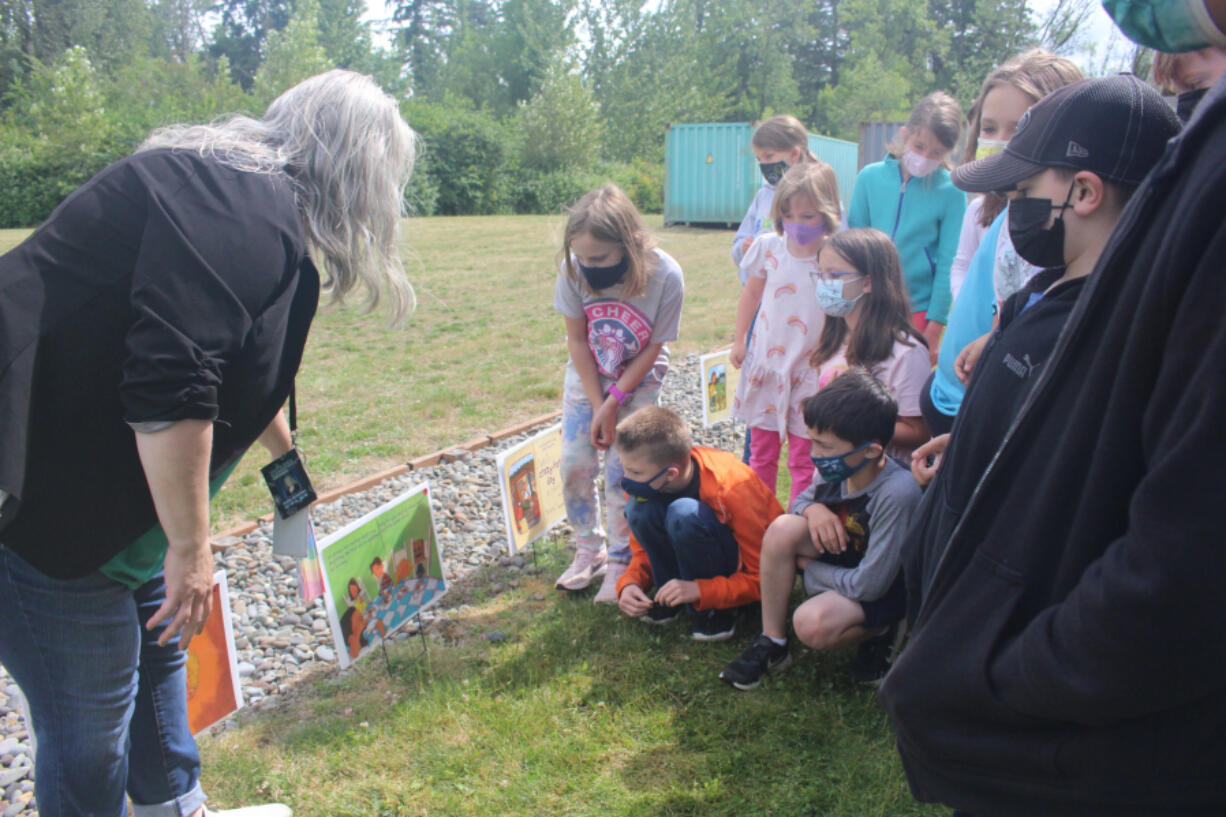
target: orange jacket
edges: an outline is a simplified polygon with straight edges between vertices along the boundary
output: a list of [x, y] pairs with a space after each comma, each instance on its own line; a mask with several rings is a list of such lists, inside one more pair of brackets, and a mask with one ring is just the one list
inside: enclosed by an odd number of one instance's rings
[[[759, 561], [763, 536], [767, 526], [784, 511], [776, 497], [754, 472], [735, 455], [722, 450], [696, 445], [691, 453], [700, 471], [699, 500], [714, 511], [721, 522], [731, 528], [740, 550], [738, 570], [731, 575], [696, 580], [701, 597], [694, 606], [698, 609], [726, 609], [760, 600]], [[628, 584], [637, 584], [645, 590], [653, 586], [649, 558], [632, 533], [630, 537], [631, 559], [626, 571], [617, 584], [618, 596]]]

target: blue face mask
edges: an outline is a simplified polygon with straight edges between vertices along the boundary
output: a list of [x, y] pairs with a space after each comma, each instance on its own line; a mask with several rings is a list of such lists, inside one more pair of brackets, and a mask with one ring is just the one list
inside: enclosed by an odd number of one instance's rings
[[844, 285], [850, 281], [840, 280], [827, 281], [818, 277], [816, 281], [815, 293], [818, 305], [827, 316], [834, 317], [845, 317], [853, 311], [857, 303], [864, 295], [863, 291], [853, 299], [845, 299], [843, 295]]
[[846, 458], [855, 453], [865, 449], [874, 443], [869, 442], [841, 455], [822, 457], [810, 457], [814, 466], [823, 480], [829, 483], [836, 483], [844, 481], [852, 476], [875, 458], [866, 457], [857, 465], [853, 467], [847, 464]]
[[645, 500], [653, 500], [672, 499], [674, 495], [652, 487], [650, 485], [674, 466], [669, 465], [663, 468], [648, 480], [642, 481], [633, 480], [627, 477], [623, 476], [621, 480], [621, 486], [627, 494]]
[[1205, 5], [1205, 0], [1102, 0], [1102, 7], [1127, 37], [1134, 42], [1166, 53], [1178, 53], [1198, 50], [1209, 46], [1226, 44], [1226, 35], [1216, 27]]

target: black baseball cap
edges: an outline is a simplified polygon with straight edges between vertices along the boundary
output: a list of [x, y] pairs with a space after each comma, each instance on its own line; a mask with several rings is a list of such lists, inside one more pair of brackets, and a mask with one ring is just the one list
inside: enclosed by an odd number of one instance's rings
[[1002, 152], [960, 166], [951, 173], [954, 185], [967, 192], [1006, 191], [1049, 167], [1092, 171], [1105, 180], [1135, 187], [1160, 159], [1168, 140], [1180, 131], [1179, 119], [1154, 88], [1132, 74], [1123, 74], [1109, 77], [1083, 80], [1056, 90], [1029, 108], [1019, 121], [1015, 133]]

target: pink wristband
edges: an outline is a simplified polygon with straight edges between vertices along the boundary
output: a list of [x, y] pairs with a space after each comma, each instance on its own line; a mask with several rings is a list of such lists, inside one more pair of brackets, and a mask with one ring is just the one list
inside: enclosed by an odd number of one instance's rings
[[630, 399], [631, 395], [623, 391], [614, 383], [609, 388], [609, 394], [615, 397], [619, 405], [625, 405]]

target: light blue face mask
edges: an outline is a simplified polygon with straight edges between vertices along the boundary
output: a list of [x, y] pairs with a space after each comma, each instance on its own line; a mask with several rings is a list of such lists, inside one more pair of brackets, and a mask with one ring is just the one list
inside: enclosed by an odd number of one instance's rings
[[815, 292], [817, 301], [820, 308], [828, 317], [845, 317], [853, 311], [857, 303], [864, 295], [864, 291], [851, 300], [843, 297], [844, 286], [851, 281], [838, 280], [828, 281], [820, 278], [816, 281]]
[[1136, 43], [1167, 53], [1178, 53], [1198, 50], [1212, 45], [1226, 46], [1226, 34], [1216, 27], [1205, 6], [1205, 0], [1101, 0], [1104, 9], [1126, 36]]

